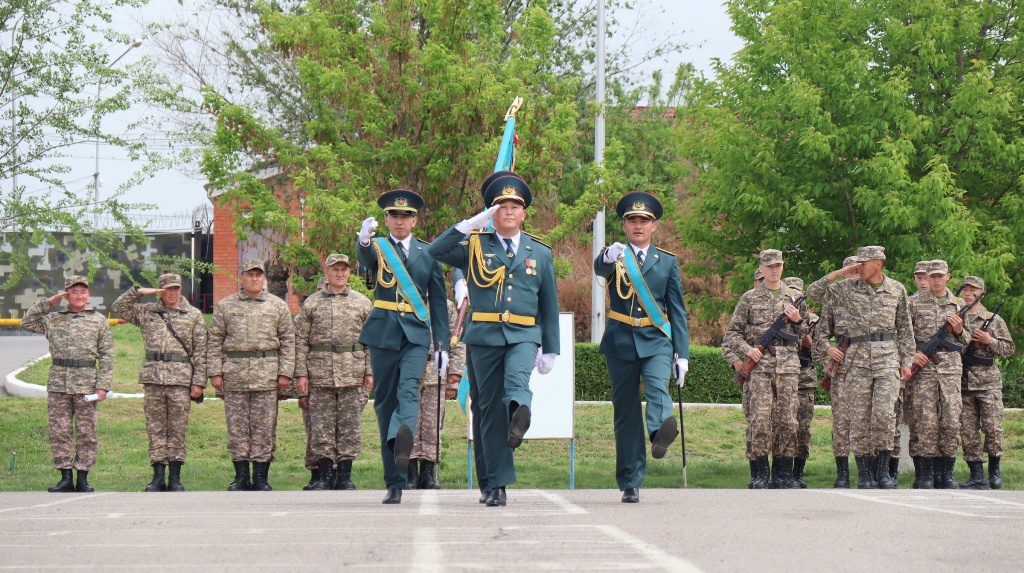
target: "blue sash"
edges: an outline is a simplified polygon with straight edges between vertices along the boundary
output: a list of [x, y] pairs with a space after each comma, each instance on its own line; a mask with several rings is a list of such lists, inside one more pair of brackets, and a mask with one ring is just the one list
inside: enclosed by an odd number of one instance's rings
[[671, 339], [671, 325], [659, 307], [642, 276], [639, 265], [632, 248], [628, 246], [625, 250], [624, 265], [627, 272], [633, 289], [642, 307], [655, 326]]
[[397, 281], [399, 290], [403, 297], [410, 303], [417, 318], [426, 323], [429, 319], [429, 312], [421, 295], [391, 242], [386, 237], [376, 237], [374, 242], [391, 269], [393, 275]]

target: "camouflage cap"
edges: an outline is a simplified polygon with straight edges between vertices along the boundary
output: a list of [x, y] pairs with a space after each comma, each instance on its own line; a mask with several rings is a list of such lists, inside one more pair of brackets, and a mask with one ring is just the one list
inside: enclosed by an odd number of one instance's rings
[[850, 256], [845, 258], [843, 264], [843, 268], [851, 266], [859, 262], [856, 256]]
[[787, 277], [783, 279], [783, 283], [789, 286], [798, 290], [803, 291], [804, 289], [804, 281], [797, 277]]
[[180, 275], [173, 273], [166, 273], [159, 276], [158, 281], [158, 288], [181, 287], [181, 279]]
[[259, 269], [260, 271], [265, 272], [265, 266], [263, 261], [259, 259], [250, 259], [245, 261], [239, 269], [240, 273], [255, 269]]
[[344, 264], [347, 266], [351, 266], [349, 257], [345, 254], [329, 254], [325, 261], [325, 267], [329, 267], [335, 264]]
[[944, 275], [949, 273], [948, 265], [946, 261], [939, 259], [929, 261], [927, 269], [928, 276], [935, 275]]
[[757, 268], [754, 273], [754, 279], [755, 281], [760, 280], [764, 280], [764, 275], [760, 268]]
[[886, 260], [884, 247], [878, 246], [866, 246], [858, 249], [856, 257], [858, 262], [863, 262], [871, 260]]
[[77, 275], [72, 275], [65, 278], [65, 291], [76, 285], [82, 285], [89, 288], [89, 282], [85, 276]]
[[983, 279], [977, 276], [970, 275], [963, 278], [963, 285], [972, 286], [978, 288], [984, 291], [985, 289], [985, 284]]
[[760, 252], [760, 263], [763, 265], [774, 265], [783, 263], [783, 256], [781, 251], [774, 249], [767, 249]]
[[920, 261], [916, 263], [913, 274], [927, 273], [928, 265], [930, 261], [924, 260], [925, 261]]

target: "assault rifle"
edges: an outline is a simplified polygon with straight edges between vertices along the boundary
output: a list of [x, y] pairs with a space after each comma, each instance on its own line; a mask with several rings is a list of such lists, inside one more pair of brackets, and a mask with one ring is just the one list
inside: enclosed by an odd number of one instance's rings
[[[757, 347], [762, 353], [766, 351], [773, 356], [777, 355], [773, 344], [777, 337], [787, 341], [799, 343], [800, 337], [784, 328], [790, 322], [784, 311], [772, 324], [758, 340]], [[758, 362], [748, 356], [741, 365], [732, 381], [741, 387], [747, 379]], [[805, 294], [794, 301], [792, 306], [799, 306], [806, 298]]]
[[821, 387], [828, 391], [831, 389], [831, 383], [833, 379], [846, 359], [846, 354], [852, 341], [847, 333], [841, 336], [838, 342], [838, 350], [843, 353], [844, 357], [843, 362], [832, 360], [825, 366], [826, 377], [821, 381]]
[[[937, 356], [940, 348], [944, 348], [958, 353], [963, 352], [964, 346], [950, 339], [949, 334], [953, 331], [948, 318], [942, 327], [931, 338], [921, 351], [925, 355], [935, 364], [941, 363], [941, 359]], [[957, 313], [963, 320], [969, 311], [984, 298], [986, 291], [982, 291], [972, 304], [966, 306]], [[912, 365], [910, 376], [904, 379], [905, 382], [913, 381], [919, 374], [923, 367]], [[963, 288], [962, 286], [956, 292], [957, 296]]]
[[[962, 356], [963, 373], [962, 374], [962, 384], [967, 382], [969, 367], [974, 364], [980, 363], [981, 359], [975, 356], [981, 345], [978, 341], [972, 341]], [[1001, 301], [995, 308], [991, 310], [991, 316], [985, 320], [979, 330], [987, 332], [992, 322], [1003, 305], [1005, 301]]]

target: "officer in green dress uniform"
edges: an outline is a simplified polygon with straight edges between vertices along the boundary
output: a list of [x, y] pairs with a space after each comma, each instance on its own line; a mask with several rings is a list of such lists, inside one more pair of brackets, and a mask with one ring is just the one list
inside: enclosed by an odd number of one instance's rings
[[641, 408], [641, 376], [647, 401], [646, 422], [654, 459], [661, 459], [680, 431], [672, 414], [673, 402], [668, 389], [671, 370], [681, 388], [688, 368], [689, 346], [688, 329], [677, 256], [652, 245], [651, 239], [663, 210], [660, 200], [647, 192], [631, 192], [622, 197], [616, 207], [628, 241], [628, 246], [616, 242], [601, 252], [594, 261], [594, 272], [609, 284], [610, 313], [599, 351], [605, 355], [611, 384], [616, 446], [616, 478], [624, 503], [639, 503], [639, 489], [646, 474], [646, 450], [643, 414]]
[[[487, 210], [448, 229], [428, 249], [432, 257], [462, 270], [467, 279], [472, 310], [463, 337], [466, 343], [470, 378], [474, 383], [480, 411], [480, 431], [476, 438], [482, 446], [490, 492], [484, 502], [489, 506], [506, 506], [506, 486], [516, 481], [513, 452], [520, 444], [530, 425], [532, 396], [528, 382], [534, 366], [543, 374], [549, 372], [559, 351], [558, 303], [551, 248], [520, 229], [533, 196], [526, 182], [512, 171], [497, 171], [484, 181], [482, 192]], [[486, 226], [493, 217], [494, 232], [472, 232]]]
[[358, 260], [375, 280], [373, 309], [364, 323], [358, 342], [369, 347], [375, 394], [374, 404], [381, 438], [381, 451], [387, 491], [383, 504], [399, 504], [407, 479], [407, 472], [419, 407], [419, 387], [433, 340], [435, 363], [442, 372], [446, 370], [449, 332], [446, 294], [441, 265], [425, 253], [429, 244], [411, 236], [417, 221], [417, 213], [424, 203], [421, 195], [409, 190], [392, 190], [381, 195], [376, 202], [385, 212], [385, 222], [390, 232], [388, 237], [371, 237], [378, 224], [372, 216], [364, 220], [358, 236]]

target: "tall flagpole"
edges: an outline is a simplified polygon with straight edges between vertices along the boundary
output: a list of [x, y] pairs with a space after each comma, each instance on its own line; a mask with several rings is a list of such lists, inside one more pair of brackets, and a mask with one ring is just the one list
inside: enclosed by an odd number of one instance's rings
[[[604, 110], [605, 96], [605, 43], [606, 29], [604, 0], [598, 0], [597, 5], [596, 72], [596, 100], [598, 107], [598, 113], [595, 123], [594, 164], [599, 166], [603, 165], [605, 142], [605, 114]], [[591, 343], [600, 343], [605, 329], [605, 288], [598, 284], [596, 273], [592, 276]], [[593, 258], [597, 257], [605, 247], [605, 212], [603, 208], [596, 213], [593, 223]]]

